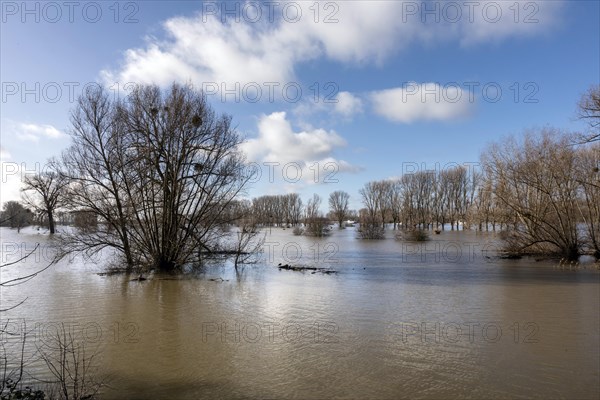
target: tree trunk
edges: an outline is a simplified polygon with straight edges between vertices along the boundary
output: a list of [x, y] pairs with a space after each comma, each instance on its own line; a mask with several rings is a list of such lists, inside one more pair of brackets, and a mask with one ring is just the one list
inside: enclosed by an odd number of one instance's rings
[[54, 213], [50, 210], [48, 210], [48, 221], [50, 234], [54, 234], [55, 232], [55, 224], [53, 214]]

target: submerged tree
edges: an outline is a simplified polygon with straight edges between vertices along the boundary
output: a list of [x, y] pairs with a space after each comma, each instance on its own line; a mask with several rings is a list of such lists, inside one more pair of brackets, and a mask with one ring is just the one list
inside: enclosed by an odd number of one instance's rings
[[579, 150], [575, 179], [581, 186], [580, 197], [581, 195], [581, 202], [579, 208], [581, 215], [581, 220], [585, 229], [584, 247], [598, 259], [600, 259], [600, 142], [593, 145]]
[[65, 234], [61, 237], [64, 251], [84, 251], [90, 253], [96, 252], [108, 247], [113, 249], [124, 257], [128, 271], [133, 268], [136, 260], [131, 235], [131, 222], [134, 211], [126, 191], [127, 186], [126, 181], [129, 177], [128, 165], [133, 163], [128, 159], [129, 143], [123, 126], [118, 117], [118, 105], [111, 101], [108, 92], [102, 88], [90, 88], [81, 95], [71, 117], [70, 135], [72, 140], [72, 146], [64, 152], [61, 160], [60, 173], [68, 178], [69, 182], [67, 193], [69, 204], [73, 211], [84, 212], [102, 222], [100, 229], [77, 231], [69, 235]]
[[313, 194], [312, 198], [308, 200], [306, 207], [305, 225], [306, 227], [305, 234], [319, 237], [324, 236], [328, 233], [327, 230], [328, 220], [324, 217], [320, 211], [321, 197], [317, 194]]
[[347, 218], [349, 205], [349, 199], [350, 197], [348, 193], [343, 191], [335, 191], [330, 194], [329, 199], [329, 206], [332, 213], [339, 225], [339, 229], [343, 227], [343, 221]]
[[98, 218], [98, 229], [94, 232], [79, 232], [66, 238], [67, 250], [74, 249], [96, 251], [108, 246], [118, 250], [125, 257], [128, 269], [139, 263], [167, 271], [201, 260], [202, 254], [210, 253], [218, 249], [223, 235], [222, 225], [234, 222], [226, 211], [229, 205], [242, 190], [249, 177], [245, 173], [243, 158], [239, 151], [240, 137], [231, 126], [231, 117], [219, 116], [212, 110], [203, 94], [189, 87], [174, 84], [165, 92], [154, 86], [139, 86], [122, 102], [111, 100], [104, 89], [91, 89], [82, 96], [72, 116], [73, 128], [71, 132], [74, 144], [63, 156], [64, 174], [70, 177], [69, 195], [74, 206], [81, 210], [93, 212]]
[[21, 228], [29, 225], [32, 221], [33, 217], [33, 213], [29, 209], [25, 208], [22, 204], [17, 201], [8, 201], [4, 203], [3, 210], [0, 215], [0, 225], [4, 226], [8, 226], [11, 228], [17, 228], [19, 233]]
[[366, 239], [384, 239], [384, 221], [379, 220], [382, 213], [382, 198], [384, 195], [381, 189], [382, 185], [378, 182], [368, 182], [359, 191], [363, 205], [366, 207], [359, 212], [359, 221], [360, 225], [358, 231], [361, 238]]
[[[64, 199], [65, 188], [68, 182], [65, 176], [53, 171], [47, 171], [32, 175], [28, 175], [24, 177], [23, 182], [24, 185], [23, 190], [27, 203], [37, 210], [41, 216], [47, 218], [49, 233], [54, 235], [55, 231], [55, 220], [54, 216], [56, 209], [60, 207]], [[35, 193], [34, 197], [27, 195], [31, 192]]]
[[494, 194], [515, 218], [514, 223], [507, 229], [506, 238], [510, 250], [524, 252], [555, 253], [571, 260], [578, 259], [582, 245], [577, 226], [579, 219], [580, 194], [581, 185], [575, 180], [578, 162], [577, 150], [569, 145], [571, 139], [557, 130], [543, 129], [542, 131], [527, 134], [521, 142], [514, 139], [509, 139], [499, 144], [493, 145], [483, 156], [483, 164], [488, 172]]
[[258, 259], [257, 255], [261, 252], [266, 238], [266, 233], [261, 234], [257, 221], [253, 211], [252, 203], [247, 200], [232, 202], [231, 210], [233, 217], [237, 222], [237, 231], [233, 240], [232, 250], [234, 267], [237, 273], [239, 265], [256, 263]]

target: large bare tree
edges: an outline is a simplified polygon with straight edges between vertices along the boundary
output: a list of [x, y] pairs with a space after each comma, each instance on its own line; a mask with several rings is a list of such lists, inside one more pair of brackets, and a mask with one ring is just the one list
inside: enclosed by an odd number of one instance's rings
[[204, 255], [220, 251], [224, 232], [221, 226], [235, 222], [227, 211], [230, 204], [242, 191], [249, 178], [244, 167], [244, 161], [239, 149], [241, 138], [232, 127], [230, 116], [218, 116], [208, 104], [204, 95], [190, 87], [175, 84], [165, 91], [155, 86], [139, 86], [124, 101], [112, 101], [103, 88], [89, 90], [80, 99], [77, 107], [73, 113], [71, 135], [75, 144], [65, 153], [63, 164], [65, 174], [71, 178], [70, 193], [74, 206], [96, 214], [100, 222], [96, 231], [91, 233], [80, 231], [68, 238], [71, 248], [96, 251], [107, 246], [116, 249], [124, 255], [128, 268], [140, 264], [166, 271], [170, 271], [187, 264], [201, 261]]
[[72, 211], [89, 213], [102, 222], [98, 228], [66, 234], [61, 238], [64, 251], [84, 251], [90, 253], [96, 252], [108, 247], [122, 255], [128, 270], [132, 270], [137, 260], [132, 243], [132, 216], [134, 212], [132, 199], [128, 197], [126, 180], [131, 176], [129, 169], [133, 166], [130, 156], [129, 142], [123, 125], [118, 116], [118, 104], [112, 101], [108, 92], [103, 88], [90, 88], [80, 96], [75, 108], [71, 114], [71, 124], [70, 135], [73, 143], [63, 154], [60, 168], [61, 174], [67, 177], [69, 181], [67, 195]]
[[520, 141], [512, 138], [490, 147], [483, 157], [483, 164], [489, 171], [494, 194], [515, 218], [514, 223], [509, 228], [506, 238], [511, 250], [527, 252], [552, 253], [558, 254], [569, 260], [578, 259], [582, 245], [578, 231], [580, 192], [581, 186], [575, 180], [578, 160], [576, 149], [569, 145], [572, 138], [554, 129], [546, 128], [538, 132], [530, 132]]

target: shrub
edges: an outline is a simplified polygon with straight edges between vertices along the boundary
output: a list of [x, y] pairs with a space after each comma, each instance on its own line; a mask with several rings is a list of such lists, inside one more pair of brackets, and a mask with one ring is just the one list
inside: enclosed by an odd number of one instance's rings
[[408, 241], [414, 241], [418, 242], [431, 240], [429, 234], [426, 230], [422, 229], [414, 228], [416, 229], [411, 229], [403, 232], [399, 232], [395, 238]]

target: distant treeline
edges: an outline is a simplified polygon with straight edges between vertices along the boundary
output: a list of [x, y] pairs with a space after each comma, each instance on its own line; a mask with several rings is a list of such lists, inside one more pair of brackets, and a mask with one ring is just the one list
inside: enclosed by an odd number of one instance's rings
[[572, 260], [583, 252], [600, 257], [600, 142], [577, 143], [579, 136], [548, 128], [525, 134], [522, 138], [510, 138], [489, 147], [482, 155], [480, 168], [456, 167], [440, 171], [422, 171], [405, 175], [398, 179], [369, 182], [359, 191], [365, 208], [360, 210], [360, 222], [368, 233], [365, 237], [379, 238], [385, 223], [401, 224], [406, 229], [443, 229], [447, 223], [452, 230], [462, 225], [463, 229], [496, 230], [501, 229], [509, 251], [524, 253], [556, 254]]

